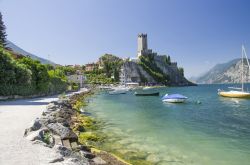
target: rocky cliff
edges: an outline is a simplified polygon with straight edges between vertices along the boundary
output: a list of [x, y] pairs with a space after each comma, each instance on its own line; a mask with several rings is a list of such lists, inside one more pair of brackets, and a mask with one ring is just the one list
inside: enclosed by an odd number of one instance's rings
[[[163, 75], [163, 77], [166, 77], [166, 84], [164, 85], [179, 86], [184, 86], [195, 85], [187, 80], [184, 76], [184, 75], [180, 70], [177, 65], [177, 63], [166, 63], [166, 56], [162, 56], [154, 55], [152, 61], [151, 59], [150, 63], [154, 64], [157, 69], [159, 73], [154, 73], [157, 74]], [[130, 61], [126, 61], [122, 67], [123, 72], [126, 80], [126, 82], [136, 82], [140, 83], [144, 82], [147, 83], [162, 84], [162, 82], [161, 82], [157, 79], [147, 70], [140, 63], [140, 58], [138, 62]], [[153, 68], [148, 67], [151, 69]]]
[[154, 56], [154, 60], [157, 66], [162, 70], [164, 74], [168, 75], [169, 79], [171, 85], [182, 86], [194, 85], [194, 84], [190, 82], [184, 77], [184, 73], [181, 72], [177, 65], [177, 63], [172, 63], [166, 64], [165, 60], [165, 56]]
[[150, 82], [156, 83], [156, 81], [145, 71], [144, 71], [142, 67], [135, 62], [131, 61], [128, 61], [123, 64], [122, 69], [124, 70], [126, 77], [126, 82], [143, 82], [144, 80], [145, 79], [149, 81]]
[[[207, 73], [200, 77], [195, 81], [198, 83], [208, 84], [217, 83], [241, 83], [241, 74], [242, 66], [241, 59], [235, 59], [233, 60], [223, 64], [219, 64], [214, 67], [207, 72]], [[246, 60], [244, 60], [244, 82], [250, 82], [249, 75], [249, 71]]]

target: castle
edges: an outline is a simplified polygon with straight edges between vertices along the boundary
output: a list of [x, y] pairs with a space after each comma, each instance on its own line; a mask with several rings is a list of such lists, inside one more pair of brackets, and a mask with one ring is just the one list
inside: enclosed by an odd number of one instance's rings
[[[141, 33], [137, 35], [137, 58], [131, 58], [124, 60], [124, 64], [121, 66], [120, 75], [120, 81], [121, 85], [133, 85], [137, 84], [137, 85], [146, 83], [147, 85], [164, 84], [164, 82], [163, 81], [159, 81], [159, 79], [155, 78], [155, 72], [166, 77], [166, 81], [168, 85], [178, 86], [195, 85], [190, 82], [184, 77], [184, 72], [180, 70], [176, 62], [171, 62], [170, 56], [164, 55], [157, 55], [157, 53], [153, 52], [152, 49], [148, 49], [148, 47], [147, 34]], [[154, 68], [149, 68], [153, 70], [153, 71], [146, 69], [140, 64], [141, 62], [140, 60], [147, 55], [151, 55], [152, 65], [154, 65]], [[150, 66], [145, 66], [148, 67], [152, 67]], [[146, 64], [144, 63], [144, 65], [148, 65]], [[154, 69], [157, 68], [156, 70]]]
[[156, 53], [154, 53], [153, 54], [152, 49], [148, 49], [147, 34], [139, 33], [141, 34], [138, 34], [137, 42], [138, 42], [137, 56], [138, 58], [143, 55], [154, 54], [156, 55]]

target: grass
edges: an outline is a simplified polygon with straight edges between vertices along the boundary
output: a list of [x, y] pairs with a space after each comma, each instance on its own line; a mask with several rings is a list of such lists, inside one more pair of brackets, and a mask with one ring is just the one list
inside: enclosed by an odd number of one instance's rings
[[45, 132], [43, 137], [43, 141], [47, 144], [50, 144], [50, 139], [52, 136], [50, 132]]

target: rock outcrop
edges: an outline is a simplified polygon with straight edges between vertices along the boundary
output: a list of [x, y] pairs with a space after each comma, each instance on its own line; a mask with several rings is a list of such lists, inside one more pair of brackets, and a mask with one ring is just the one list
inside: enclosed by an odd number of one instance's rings
[[162, 70], [164, 74], [168, 75], [170, 79], [170, 85], [177, 86], [186, 86], [195, 85], [187, 80], [182, 74], [184, 74], [185, 73], [181, 73], [177, 65], [177, 63], [174, 63], [166, 64], [165, 60], [165, 56], [161, 56], [157, 55], [158, 56], [154, 56], [154, 60], [158, 67]]
[[156, 82], [153, 78], [153, 77], [149, 75], [146, 71], [144, 71], [142, 67], [135, 62], [131, 61], [126, 61], [128, 62], [125, 62], [122, 69], [124, 69], [124, 71], [126, 75], [125, 75], [127, 80], [125, 81], [130, 82], [130, 81], [133, 82], [142, 82], [143, 77], [147, 79], [150, 83], [151, 82], [157, 83]]
[[[152, 62], [156, 64], [156, 65], [166, 77], [170, 77], [167, 84], [173, 86], [186, 86], [195, 85], [187, 80], [184, 76], [182, 72], [180, 70], [177, 65], [177, 63], [167, 63], [166, 60], [166, 56], [164, 56], [154, 55], [153, 61]], [[150, 83], [157, 84], [162, 84], [162, 82], [159, 82], [139, 64], [139, 58], [138, 61], [126, 61], [123, 65], [121, 69], [122, 70], [121, 75], [121, 82], [134, 82], [141, 83], [145, 81], [145, 80]]]

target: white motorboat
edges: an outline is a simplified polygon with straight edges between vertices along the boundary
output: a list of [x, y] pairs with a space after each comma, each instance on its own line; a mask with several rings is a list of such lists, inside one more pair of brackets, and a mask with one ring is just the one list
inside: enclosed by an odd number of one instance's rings
[[125, 87], [115, 87], [113, 88], [112, 89], [112, 90], [107, 93], [114, 95], [112, 94], [126, 94], [129, 90], [129, 88]]
[[186, 101], [187, 97], [179, 94], [166, 94], [166, 95], [162, 97], [162, 101], [164, 102], [175, 103], [182, 103]]

